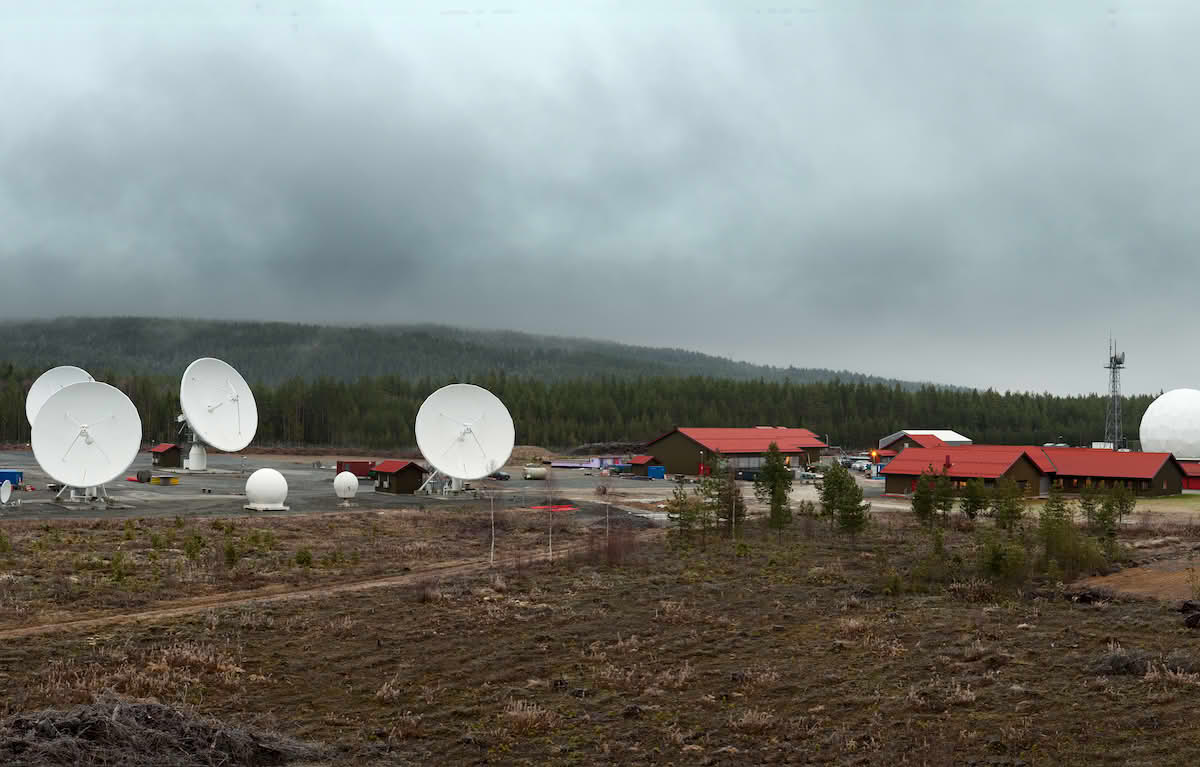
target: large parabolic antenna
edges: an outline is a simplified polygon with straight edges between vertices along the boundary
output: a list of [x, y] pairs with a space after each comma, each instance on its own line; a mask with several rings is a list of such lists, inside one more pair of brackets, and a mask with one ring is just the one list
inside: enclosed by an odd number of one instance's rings
[[43, 471], [66, 488], [86, 488], [88, 497], [96, 495], [95, 489], [114, 479], [124, 472], [136, 458], [141, 442], [141, 421], [135, 406], [121, 391], [107, 384], [91, 381], [69, 385], [52, 394], [40, 409], [33, 425], [31, 441], [35, 457]]
[[189, 454], [189, 470], [206, 470], [207, 464], [203, 442], [223, 452], [239, 452], [248, 445], [256, 433], [258, 416], [256, 403], [252, 391], [242, 376], [229, 364], [214, 358], [200, 358], [191, 363], [185, 371], [180, 387], [180, 401], [184, 416], [196, 439]]
[[451, 384], [436, 391], [425, 400], [417, 414], [415, 428], [417, 444], [424, 458], [442, 474], [460, 480], [476, 480], [487, 476], [502, 467], [511, 455], [515, 434], [512, 418], [505, 406], [495, 395], [483, 388], [469, 384]]
[[34, 381], [27, 395], [26, 404], [26, 411], [28, 422], [32, 427], [41, 408], [52, 395], [67, 386], [77, 383], [94, 381], [93, 377], [86, 371], [80, 368], [72, 366], [59, 366], [46, 371]]
[[1161, 395], [1148, 406], [1141, 421], [1139, 432], [1143, 452], [1171, 452], [1177, 460], [1200, 460], [1200, 391], [1184, 388], [1169, 391]]

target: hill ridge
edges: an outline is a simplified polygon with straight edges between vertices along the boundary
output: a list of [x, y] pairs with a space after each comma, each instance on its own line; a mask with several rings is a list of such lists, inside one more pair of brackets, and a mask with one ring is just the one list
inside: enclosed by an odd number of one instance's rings
[[909, 391], [931, 383], [899, 380], [844, 370], [762, 365], [680, 348], [640, 346], [607, 340], [508, 330], [483, 330], [428, 323], [386, 325], [297, 323], [273, 321], [191, 319], [130, 316], [100, 317], [66, 316], [53, 319], [0, 321], [0, 358], [19, 366], [37, 369], [72, 363], [97, 374], [104, 373], [177, 376], [197, 356], [219, 356], [234, 365], [253, 383], [277, 384], [292, 378], [352, 380], [367, 376], [397, 376], [409, 379], [471, 378], [501, 372], [506, 375], [538, 377], [550, 381], [599, 376], [624, 378], [694, 376], [742, 380], [788, 381], [806, 383], [836, 380], [897, 385]]

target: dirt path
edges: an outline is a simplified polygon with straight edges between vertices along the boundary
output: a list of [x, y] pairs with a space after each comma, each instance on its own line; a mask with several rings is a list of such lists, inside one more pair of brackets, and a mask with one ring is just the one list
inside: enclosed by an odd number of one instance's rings
[[[86, 631], [109, 626], [161, 621], [213, 610], [247, 605], [298, 599], [317, 598], [341, 593], [354, 592], [386, 587], [415, 585], [436, 577], [470, 575], [496, 568], [503, 569], [516, 566], [518, 559], [497, 559], [495, 566], [482, 559], [456, 560], [397, 575], [308, 587], [294, 588], [271, 586], [248, 591], [230, 592], [174, 601], [142, 610], [60, 621], [0, 630], [0, 641], [65, 631]], [[528, 552], [521, 561], [528, 563], [547, 561], [550, 557], [547, 552]], [[585, 543], [554, 550], [555, 559], [586, 549]], [[658, 537], [665, 531], [659, 529], [648, 529], [634, 534], [642, 540]]]

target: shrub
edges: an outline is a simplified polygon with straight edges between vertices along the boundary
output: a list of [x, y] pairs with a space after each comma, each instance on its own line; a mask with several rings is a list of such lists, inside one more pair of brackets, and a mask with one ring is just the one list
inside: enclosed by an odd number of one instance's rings
[[151, 532], [150, 537], [150, 542], [153, 549], [160, 550], [165, 547], [164, 537], [160, 534]]
[[0, 553], [6, 554], [12, 551], [11, 539], [2, 531], [0, 531]]
[[978, 566], [981, 574], [994, 580], [1013, 584], [1022, 583], [1028, 579], [1029, 569], [1025, 548], [1016, 541], [999, 536], [993, 535], [985, 538], [979, 549]]
[[110, 562], [110, 568], [113, 580], [121, 583], [132, 568], [126, 560], [124, 552], [120, 551], [116, 551], [112, 556]]
[[186, 556], [192, 560], [196, 559], [206, 546], [205, 540], [199, 534], [193, 534], [184, 541], [183, 548]]
[[227, 568], [231, 568], [235, 567], [240, 557], [240, 554], [233, 540], [227, 539], [225, 543], [223, 552], [224, 556], [224, 563]]
[[313, 563], [313, 556], [310, 550], [306, 548], [302, 548], [295, 554], [295, 561], [298, 566], [305, 567], [311, 567]]

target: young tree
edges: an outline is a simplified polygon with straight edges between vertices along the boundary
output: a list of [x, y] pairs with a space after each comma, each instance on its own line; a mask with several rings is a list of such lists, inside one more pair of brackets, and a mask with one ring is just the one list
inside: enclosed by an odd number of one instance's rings
[[1097, 511], [1101, 500], [1102, 492], [1096, 487], [1087, 485], [1080, 489], [1079, 498], [1079, 504], [1080, 510], [1089, 529], [1094, 529], [1096, 524]]
[[1039, 511], [1038, 526], [1047, 561], [1056, 560], [1062, 565], [1064, 555], [1069, 553], [1065, 550], [1069, 540], [1067, 527], [1073, 524], [1073, 510], [1069, 508], [1057, 487], [1051, 487], [1047, 500]]
[[923, 524], [932, 525], [936, 511], [935, 500], [935, 488], [936, 480], [931, 473], [924, 472], [918, 477], [911, 501], [913, 515]]
[[681, 474], [670, 499], [666, 502], [668, 519], [675, 521], [680, 538], [689, 538], [697, 523], [697, 497], [687, 491]]
[[869, 519], [870, 503], [864, 503], [862, 489], [846, 469], [839, 464], [835, 464], [826, 472], [821, 492], [821, 499], [824, 512], [840, 530], [854, 537], [865, 527]]
[[962, 509], [965, 516], [973, 521], [988, 505], [988, 492], [981, 479], [975, 478], [967, 482], [962, 501]]
[[937, 475], [934, 484], [933, 502], [936, 518], [944, 524], [948, 521], [955, 502], [955, 492], [952, 482], [943, 471]]
[[1014, 480], [1007, 478], [1001, 478], [997, 483], [991, 499], [991, 505], [992, 515], [998, 528], [1012, 530], [1017, 526], [1024, 512], [1023, 494], [1020, 487]]
[[771, 442], [754, 485], [755, 495], [758, 501], [768, 505], [769, 511], [768, 523], [771, 528], [776, 529], [780, 538], [784, 527], [790, 524], [792, 520], [790, 497], [793, 476], [775, 442]]
[[1104, 495], [1094, 512], [1093, 519], [1093, 525], [1095, 533], [1100, 540], [1108, 556], [1114, 556], [1116, 552], [1116, 536], [1119, 524], [1120, 512], [1120, 500], [1116, 494], [1111, 492]]
[[1136, 507], [1136, 496], [1124, 483], [1118, 482], [1112, 489], [1111, 493], [1115, 507], [1117, 524], [1120, 525], [1127, 516], [1131, 516], [1134, 512]]
[[707, 530], [723, 523], [732, 535], [738, 533], [745, 518], [746, 509], [740, 488], [738, 488], [731, 469], [726, 461], [718, 461], [709, 475], [703, 478], [697, 492], [699, 499], [697, 525], [701, 532], [702, 543], [706, 543]]

